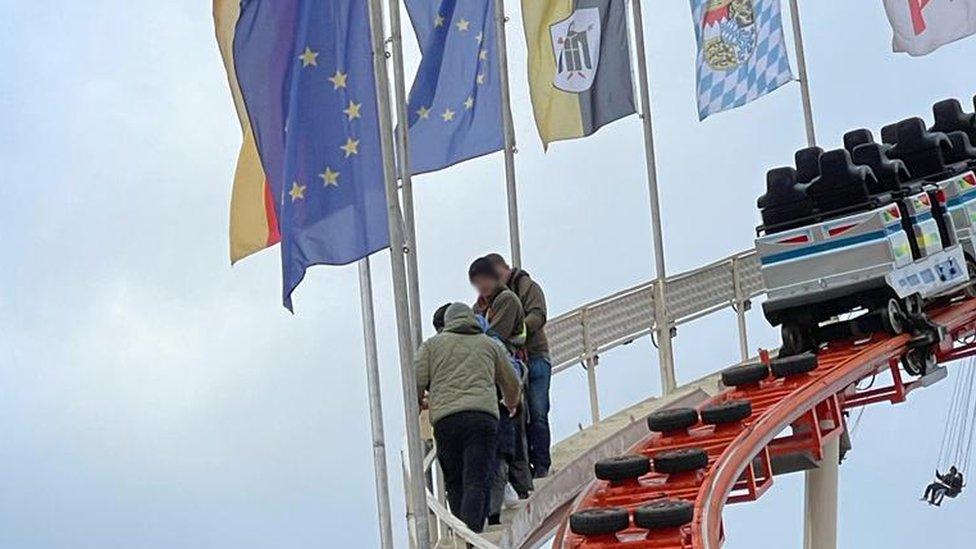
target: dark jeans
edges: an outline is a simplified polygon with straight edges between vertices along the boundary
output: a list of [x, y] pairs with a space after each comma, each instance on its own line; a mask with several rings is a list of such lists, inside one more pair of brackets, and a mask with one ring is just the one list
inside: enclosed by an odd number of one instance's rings
[[474, 533], [483, 531], [485, 504], [488, 487], [490, 463], [495, 452], [499, 420], [489, 413], [466, 411], [449, 415], [439, 420], [434, 427], [434, 436], [437, 446], [437, 457], [443, 471], [448, 500], [452, 513], [465, 523]]
[[535, 472], [548, 471], [551, 465], [550, 447], [551, 439], [549, 421], [550, 400], [549, 396], [551, 376], [551, 361], [546, 357], [534, 357], [529, 359], [528, 364], [529, 381], [526, 390], [526, 394], [529, 410], [529, 421], [526, 432], [529, 448], [528, 452], [530, 465]]

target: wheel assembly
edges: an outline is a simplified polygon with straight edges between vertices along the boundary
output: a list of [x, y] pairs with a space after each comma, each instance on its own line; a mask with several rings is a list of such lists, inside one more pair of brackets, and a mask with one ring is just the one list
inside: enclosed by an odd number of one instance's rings
[[937, 359], [934, 353], [927, 347], [922, 347], [908, 350], [902, 359], [902, 364], [908, 373], [915, 376], [923, 376], [932, 371], [937, 366]]
[[882, 324], [885, 331], [892, 335], [899, 335], [905, 332], [905, 314], [898, 300], [892, 298], [887, 300], [880, 312]]

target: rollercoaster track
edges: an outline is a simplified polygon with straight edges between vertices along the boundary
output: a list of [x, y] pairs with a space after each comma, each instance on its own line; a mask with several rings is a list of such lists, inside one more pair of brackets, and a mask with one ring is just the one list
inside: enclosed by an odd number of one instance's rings
[[[818, 353], [818, 367], [810, 373], [779, 379], [772, 378], [752, 386], [729, 389], [699, 405], [699, 409], [731, 400], [750, 400], [753, 414], [744, 421], [722, 426], [699, 425], [677, 434], [651, 434], [630, 451], [651, 458], [665, 451], [692, 448], [704, 449], [708, 456], [708, 466], [695, 472], [668, 475], [655, 472], [623, 482], [593, 481], [574, 502], [573, 511], [611, 507], [633, 510], [654, 501], [681, 500], [694, 503], [694, 521], [680, 528], [645, 530], [631, 522], [631, 527], [614, 535], [585, 537], [571, 532], [565, 522], [558, 531], [554, 548], [597, 549], [620, 547], [639, 549], [718, 549], [724, 540], [722, 512], [727, 503], [755, 501], [773, 485], [773, 459], [802, 452], [820, 462], [824, 445], [845, 432], [843, 410], [878, 402], [902, 403], [912, 389], [923, 386], [921, 382], [903, 383], [899, 362], [911, 338], [907, 334], [895, 337], [877, 335], [865, 341], [832, 343]], [[976, 300], [965, 300], [928, 311], [932, 320], [948, 331], [936, 354], [941, 363], [976, 354], [976, 342], [955, 343], [976, 333]], [[890, 370], [892, 386], [860, 391], [856, 389], [858, 382]], [[791, 426], [792, 434], [782, 435]]]

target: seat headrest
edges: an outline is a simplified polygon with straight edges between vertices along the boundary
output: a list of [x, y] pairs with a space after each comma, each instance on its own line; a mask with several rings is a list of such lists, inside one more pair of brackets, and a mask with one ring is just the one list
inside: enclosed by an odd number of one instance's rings
[[952, 145], [945, 133], [928, 131], [923, 120], [919, 118], [911, 118], [899, 122], [897, 128], [898, 138], [896, 144], [889, 153], [890, 157], [903, 160], [915, 178], [923, 178], [945, 171], [945, 158], [951, 151]]
[[901, 120], [897, 125], [897, 145], [900, 147], [916, 147], [924, 144], [926, 136], [930, 133], [927, 129], [923, 120], [917, 117]]
[[766, 193], [758, 199], [757, 204], [759, 208], [764, 208], [775, 202], [777, 198], [788, 197], [798, 194], [800, 192], [796, 189], [797, 181], [797, 173], [795, 169], [791, 167], [779, 167], [768, 171], [766, 178]]
[[862, 144], [855, 148], [852, 158], [854, 163], [870, 168], [878, 181], [879, 187], [875, 189], [869, 188], [872, 193], [898, 191], [903, 183], [908, 181], [912, 178], [905, 164], [900, 160], [891, 159], [887, 156], [885, 146], [876, 143]]
[[843, 139], [845, 149], [852, 154], [858, 145], [874, 143], [873, 133], [867, 129], [862, 128], [858, 129], [852, 130], [844, 134]]
[[969, 135], [963, 131], [955, 131], [947, 134], [948, 139], [952, 145], [951, 151], [946, 152], [946, 163], [953, 163], [976, 160], [976, 148], [972, 144]]
[[976, 141], [976, 115], [964, 112], [958, 100], [954, 99], [946, 99], [933, 105], [933, 111], [935, 122], [931, 129], [935, 132], [942, 132], [947, 134], [956, 131], [964, 131], [969, 137], [971, 142]]
[[819, 159], [823, 153], [823, 148], [814, 146], [796, 151], [794, 157], [795, 161], [797, 182], [802, 183], [807, 183], [820, 175]]
[[847, 179], [853, 180], [860, 177], [861, 171], [853, 163], [850, 154], [846, 149], [835, 149], [823, 153], [820, 158], [820, 170], [822, 178], [834, 180]]
[[948, 133], [949, 131], [960, 130], [971, 125], [973, 115], [964, 112], [959, 101], [953, 98], [940, 101], [933, 105], [933, 110], [934, 120], [933, 131], [939, 131]]
[[882, 127], [881, 131], [881, 135], [882, 143], [886, 144], [893, 145], [897, 143], [898, 139], [897, 129], [898, 123], [893, 123]]

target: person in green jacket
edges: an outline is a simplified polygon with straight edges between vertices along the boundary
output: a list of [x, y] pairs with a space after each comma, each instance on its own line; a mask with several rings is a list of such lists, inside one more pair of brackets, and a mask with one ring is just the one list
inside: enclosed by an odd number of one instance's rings
[[484, 333], [470, 307], [462, 303], [454, 303], [445, 310], [443, 330], [423, 343], [418, 351], [415, 365], [418, 395], [421, 405], [429, 408], [437, 450], [437, 456], [443, 470], [448, 499], [452, 512], [474, 532], [481, 532], [484, 526], [490, 463], [495, 450], [498, 430], [499, 408], [496, 387], [500, 391], [503, 403], [509, 413], [514, 414], [519, 403], [521, 390], [520, 383], [512, 370], [504, 347]]

